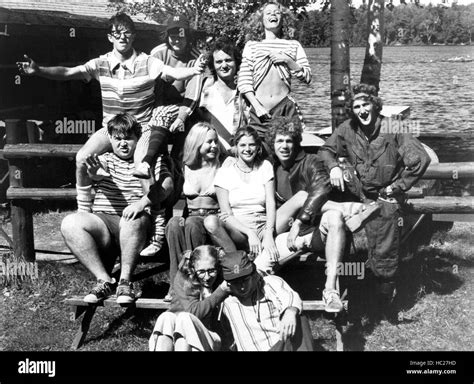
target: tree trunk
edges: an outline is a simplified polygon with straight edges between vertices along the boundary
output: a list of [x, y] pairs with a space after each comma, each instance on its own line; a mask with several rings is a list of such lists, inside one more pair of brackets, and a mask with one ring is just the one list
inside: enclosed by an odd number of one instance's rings
[[369, 33], [368, 38], [363, 68], [361, 78], [361, 82], [375, 86], [378, 93], [381, 73], [384, 32], [383, 12], [384, 10], [384, 0], [369, 0], [368, 13], [368, 24], [367, 24]]
[[331, 0], [331, 91], [332, 125], [333, 130], [341, 123], [348, 118], [345, 110], [346, 94], [350, 87], [350, 58], [349, 47], [350, 25], [350, 12], [347, 0]]

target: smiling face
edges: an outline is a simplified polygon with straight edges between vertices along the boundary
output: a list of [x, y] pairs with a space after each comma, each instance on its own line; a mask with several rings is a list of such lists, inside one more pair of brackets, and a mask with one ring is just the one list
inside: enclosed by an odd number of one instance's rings
[[275, 4], [268, 4], [263, 10], [263, 25], [266, 30], [274, 31], [278, 31], [281, 27], [282, 13], [279, 6]]
[[276, 134], [274, 142], [274, 150], [275, 154], [281, 163], [284, 164], [292, 160], [293, 156], [294, 156], [296, 147], [292, 137], [289, 135]]
[[200, 258], [195, 261], [193, 266], [194, 268], [195, 274], [197, 278], [201, 285], [207, 288], [211, 288], [215, 281], [217, 277], [218, 272], [216, 263], [216, 259], [209, 255], [203, 254]]
[[113, 49], [123, 55], [128, 53], [129, 51], [133, 49], [133, 43], [135, 38], [135, 34], [131, 30], [125, 26], [121, 25], [114, 25], [111, 31], [108, 36], [109, 41], [113, 44]]
[[174, 52], [179, 55], [184, 53], [186, 49], [187, 43], [187, 41], [186, 32], [184, 28], [175, 28], [168, 31], [168, 41], [169, 45]]
[[132, 158], [136, 147], [138, 139], [136, 135], [132, 133], [128, 136], [121, 134], [115, 134], [111, 136], [110, 140], [112, 145], [113, 153], [117, 155], [120, 159], [127, 160]]
[[254, 271], [249, 275], [232, 280], [228, 281], [231, 294], [241, 299], [244, 299], [250, 297], [257, 287], [258, 279], [258, 274]]
[[240, 138], [237, 144], [237, 154], [238, 158], [248, 165], [252, 166], [254, 161], [257, 154], [257, 144], [255, 140], [252, 136], [245, 135]]
[[202, 160], [208, 162], [212, 162], [216, 160], [219, 155], [218, 138], [217, 134], [214, 130], [208, 129], [205, 139], [199, 150]]
[[215, 71], [217, 76], [225, 82], [229, 81], [233, 81], [236, 73], [236, 63], [234, 57], [221, 50], [213, 52], [213, 59]]
[[360, 125], [364, 127], [367, 127], [371, 125], [371, 123], [375, 122], [375, 114], [374, 107], [373, 103], [366, 98], [362, 98], [354, 100], [352, 108], [353, 113], [356, 117]]

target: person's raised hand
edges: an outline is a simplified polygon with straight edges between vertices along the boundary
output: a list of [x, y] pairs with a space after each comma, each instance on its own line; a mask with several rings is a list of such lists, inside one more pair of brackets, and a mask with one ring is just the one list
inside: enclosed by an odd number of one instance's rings
[[87, 172], [92, 178], [99, 177], [106, 177], [111, 175], [104, 169], [102, 164], [98, 158], [97, 154], [90, 154], [86, 157], [85, 161]]
[[33, 60], [25, 54], [24, 57], [26, 61], [16, 63], [20, 74], [24, 74], [30, 76], [36, 74], [39, 70], [39, 68], [35, 61]]

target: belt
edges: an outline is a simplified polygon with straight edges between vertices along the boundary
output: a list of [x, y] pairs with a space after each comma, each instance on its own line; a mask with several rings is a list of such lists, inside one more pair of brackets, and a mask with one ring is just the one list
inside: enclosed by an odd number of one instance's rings
[[213, 209], [202, 208], [198, 209], [188, 209], [188, 215], [191, 216], [207, 216], [213, 214], [217, 214], [219, 213], [219, 209]]

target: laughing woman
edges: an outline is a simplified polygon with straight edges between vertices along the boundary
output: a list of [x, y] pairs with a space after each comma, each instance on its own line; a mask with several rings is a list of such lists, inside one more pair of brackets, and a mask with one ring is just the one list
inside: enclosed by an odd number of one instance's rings
[[215, 238], [216, 232], [222, 227], [218, 224], [222, 221], [227, 232], [237, 248], [249, 251], [249, 256], [261, 270], [268, 271], [266, 260], [271, 259], [277, 262], [278, 256], [274, 240], [276, 211], [274, 177], [273, 168], [269, 161], [264, 160], [262, 144], [257, 132], [253, 128], [245, 127], [237, 130], [234, 137], [234, 143], [236, 147], [237, 158], [229, 157], [217, 172], [214, 183], [221, 213], [220, 219], [213, 217], [207, 218], [205, 222], [206, 229], [211, 235], [216, 243], [225, 248], [227, 244], [221, 243], [219, 238]]

